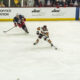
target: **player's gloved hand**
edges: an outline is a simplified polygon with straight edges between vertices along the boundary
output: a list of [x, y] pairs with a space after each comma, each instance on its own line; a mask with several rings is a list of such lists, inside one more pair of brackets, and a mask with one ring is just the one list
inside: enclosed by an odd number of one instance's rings
[[17, 25], [14, 26], [17, 27]]
[[39, 31], [38, 30], [36, 34], [39, 35]]
[[17, 27], [17, 26], [18, 25], [14, 26]]

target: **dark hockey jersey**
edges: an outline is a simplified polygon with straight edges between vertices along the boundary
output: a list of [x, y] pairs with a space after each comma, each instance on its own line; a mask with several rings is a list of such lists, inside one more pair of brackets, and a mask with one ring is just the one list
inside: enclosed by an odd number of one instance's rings
[[13, 21], [15, 26], [17, 26], [22, 27], [25, 23], [23, 22], [27, 20], [23, 17], [25, 16], [19, 15], [19, 18], [15, 17], [14, 17]]

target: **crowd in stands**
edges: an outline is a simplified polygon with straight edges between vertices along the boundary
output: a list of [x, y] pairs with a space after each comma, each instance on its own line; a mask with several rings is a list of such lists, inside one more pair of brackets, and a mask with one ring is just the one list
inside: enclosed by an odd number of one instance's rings
[[0, 0], [0, 7], [79, 7], [80, 5], [80, 0]]

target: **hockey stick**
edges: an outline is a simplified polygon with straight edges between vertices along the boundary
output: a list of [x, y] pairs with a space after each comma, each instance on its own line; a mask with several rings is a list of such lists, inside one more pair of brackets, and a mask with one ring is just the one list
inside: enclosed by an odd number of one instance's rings
[[4, 31], [3, 32], [5, 33], [13, 29], [14, 28], [16, 27], [13, 27], [8, 30]]
[[57, 47], [53, 45], [54, 49], [57, 50], [58, 48]]

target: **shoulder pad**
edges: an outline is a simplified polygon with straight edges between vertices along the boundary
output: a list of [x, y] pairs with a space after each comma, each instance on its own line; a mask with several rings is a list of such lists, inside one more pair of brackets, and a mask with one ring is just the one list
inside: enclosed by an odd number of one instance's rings
[[37, 30], [40, 30], [40, 27], [38, 27]]

